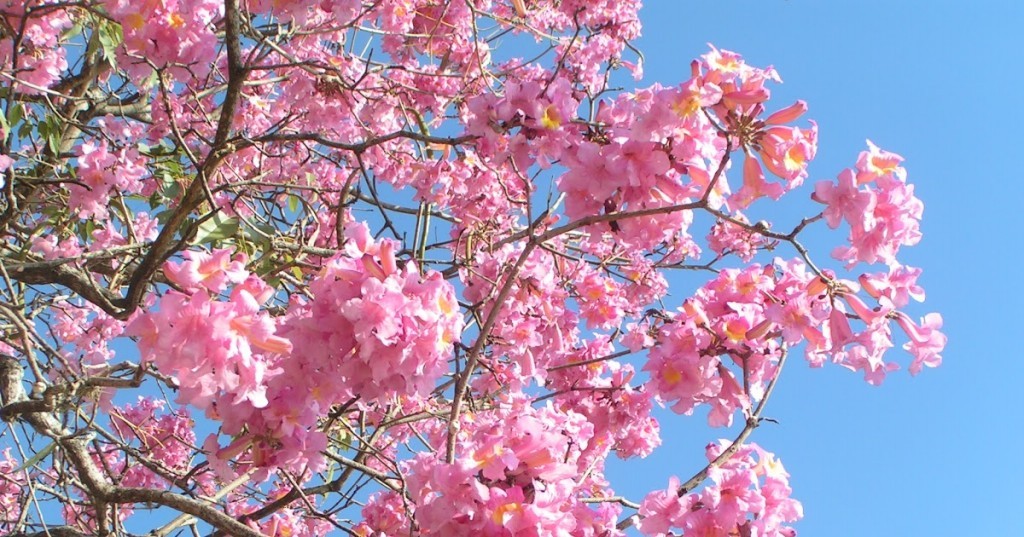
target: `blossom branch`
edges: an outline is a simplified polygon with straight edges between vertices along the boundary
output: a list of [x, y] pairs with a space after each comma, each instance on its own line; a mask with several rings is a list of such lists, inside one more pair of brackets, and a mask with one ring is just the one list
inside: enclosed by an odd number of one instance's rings
[[[761, 423], [764, 409], [774, 390], [785, 363], [789, 351], [783, 346], [774, 377], [768, 384], [762, 397], [754, 411], [746, 420], [743, 428], [730, 445], [704, 467], [679, 486], [676, 493], [679, 497], [684, 496], [703, 482], [711, 469], [722, 465], [735, 455], [753, 432]], [[616, 527], [620, 530], [624, 530], [635, 525], [640, 515], [634, 515], [622, 520]]]
[[[30, 401], [21, 383], [23, 372], [20, 363], [12, 357], [0, 355], [0, 395], [4, 404], [3, 415], [5, 420], [22, 419], [33, 427], [37, 432], [53, 439], [62, 449], [97, 506], [97, 512], [103, 511], [101, 507], [110, 504], [152, 503], [172, 508], [200, 519], [216, 527], [242, 537], [263, 537], [261, 533], [250, 528], [204, 502], [166, 491], [142, 488], [123, 487], [110, 484], [87, 451], [88, 439], [79, 433], [73, 433], [65, 429], [62, 423], [51, 413], [53, 406], [49, 401]], [[44, 404], [21, 404], [27, 402]]]
[[506, 279], [498, 294], [492, 301], [493, 306], [480, 330], [476, 341], [467, 354], [466, 364], [455, 386], [450, 415], [448, 420], [446, 450], [445, 460], [450, 464], [454, 461], [457, 436], [460, 429], [458, 421], [465, 395], [468, 390], [469, 382], [474, 372], [481, 353], [487, 342], [488, 336], [495, 324], [510, 293], [520, 270], [539, 241], [531, 240], [525, 244], [522, 252], [512, 267], [503, 273]]

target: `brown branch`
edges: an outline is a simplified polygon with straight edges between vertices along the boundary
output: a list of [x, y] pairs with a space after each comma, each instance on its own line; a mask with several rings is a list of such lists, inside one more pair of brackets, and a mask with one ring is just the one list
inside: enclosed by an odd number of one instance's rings
[[584, 498], [580, 500], [583, 503], [616, 503], [634, 509], [639, 509], [641, 505], [621, 496], [613, 496], [611, 497], [596, 497]]
[[[669, 214], [680, 211], [698, 209], [706, 207], [706, 201], [695, 201], [681, 204], [622, 212], [615, 212], [584, 217], [559, 227], [550, 229], [536, 237], [536, 242], [544, 242], [556, 237], [586, 226], [599, 223], [612, 222], [645, 216]], [[530, 234], [530, 229], [525, 229], [495, 243], [493, 248], [500, 248], [502, 245], [524, 239]]]
[[[111, 485], [88, 451], [88, 435], [75, 434], [67, 430], [51, 411], [36, 411], [42, 405], [18, 405], [29, 400], [22, 385], [23, 369], [18, 360], [6, 355], [0, 355], [0, 397], [4, 404], [2, 410], [5, 416], [21, 419], [33, 427], [37, 432], [54, 440], [64, 453], [67, 460], [72, 464], [90, 497], [97, 506], [117, 504], [151, 503], [171, 508], [205, 521], [215, 528], [237, 537], [265, 537], [261, 534], [208, 503], [167, 491]], [[9, 410], [12, 406], [22, 411], [17, 414]]]
[[607, 355], [580, 361], [568, 362], [549, 367], [546, 370], [550, 372], [579, 366], [583, 366], [619, 358], [630, 354], [633, 352], [628, 350], [623, 350]]
[[729, 214], [709, 207], [703, 207], [706, 211], [719, 218], [753, 233], [769, 238], [787, 242], [794, 247], [811, 270], [818, 276], [823, 276], [822, 272], [813, 261], [808, 250], [796, 237], [810, 224], [821, 220], [824, 215], [824, 211], [812, 217], [803, 218], [789, 233], [782, 233], [770, 231], [763, 223], [752, 224], [736, 218]]
[[55, 527], [49, 527], [43, 530], [32, 533], [19, 532], [10, 534], [9, 537], [90, 537], [90, 534], [82, 532], [70, 526], [57, 526]]
[[454, 462], [456, 441], [459, 430], [458, 418], [461, 411], [462, 402], [468, 389], [469, 382], [489, 335], [506, 300], [511, 291], [520, 270], [533, 250], [541, 240], [532, 240], [525, 245], [522, 253], [506, 275], [506, 281], [493, 301], [494, 306], [489, 313], [484, 323], [481, 327], [476, 341], [467, 354], [467, 360], [464, 371], [459, 377], [455, 387], [451, 411], [447, 427], [446, 460], [449, 464]]
[[248, 71], [243, 61], [240, 42], [241, 30], [241, 15], [237, 0], [225, 0], [225, 40], [228, 68], [228, 81], [220, 111], [216, 132], [210, 151], [182, 198], [177, 209], [172, 212], [165, 225], [131, 277], [127, 296], [115, 304], [122, 308], [114, 317], [125, 319], [132, 314], [141, 302], [151, 278], [161, 264], [189, 241], [187, 231], [179, 241], [175, 236], [189, 215], [203, 200], [209, 181], [222, 161], [238, 149], [229, 140], [237, 107]]
[[[312, 142], [335, 149], [351, 151], [357, 153], [361, 153], [375, 146], [398, 139], [407, 139], [424, 143], [455, 146], [474, 141], [478, 137], [470, 135], [455, 137], [446, 137], [430, 135], [411, 131], [401, 130], [355, 143], [344, 143], [329, 139], [320, 134], [307, 132], [291, 133], [274, 133], [251, 138], [246, 141], [250, 143], [283, 142]], [[239, 147], [246, 147], [246, 142], [239, 142]]]
[[69, 264], [50, 266], [45, 265], [37, 266], [26, 264], [14, 268], [9, 272], [12, 279], [28, 284], [58, 284], [68, 288], [87, 300], [98, 306], [111, 315], [120, 314], [120, 309], [115, 306], [115, 302], [121, 301], [121, 297], [115, 294], [108, 289], [98, 286], [95, 281], [80, 270]]

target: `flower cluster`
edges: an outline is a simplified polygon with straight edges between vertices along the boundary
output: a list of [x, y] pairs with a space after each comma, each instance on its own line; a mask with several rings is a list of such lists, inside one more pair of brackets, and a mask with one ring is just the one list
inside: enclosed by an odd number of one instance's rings
[[[136, 317], [128, 328], [128, 333], [139, 338], [138, 346], [144, 360], [153, 362], [163, 373], [174, 376], [179, 385], [179, 402], [205, 410], [209, 416], [224, 415], [228, 407], [243, 404], [256, 408], [267, 407], [267, 380], [280, 372], [275, 366], [278, 358], [291, 352], [292, 344], [276, 334], [276, 322], [260, 307], [270, 298], [272, 291], [263, 281], [238, 267], [246, 262], [242, 256], [226, 264], [227, 251], [220, 251], [209, 254], [192, 251], [180, 265], [170, 262], [165, 273], [171, 281], [188, 292], [170, 291], [161, 298], [154, 311]], [[219, 300], [213, 293], [222, 291], [229, 282], [235, 284], [227, 300]]]
[[9, 448], [0, 451], [0, 531], [9, 532], [18, 521], [21, 510], [20, 506], [23, 501], [22, 494], [25, 489], [25, 483], [24, 474], [14, 471], [20, 466], [17, 460], [12, 457]]
[[[14, 46], [14, 42], [6, 32], [0, 31], [5, 38], [0, 40], [0, 63], [5, 71], [18, 72], [17, 80], [24, 83], [11, 85], [12, 89], [16, 87], [19, 92], [35, 95], [42, 93], [52, 84], [58, 80], [68, 67], [67, 51], [60, 41], [61, 32], [74, 24], [68, 11], [57, 9], [29, 9], [37, 6], [18, 0], [6, 0], [0, 4], [0, 27], [18, 30], [21, 34], [18, 50]], [[11, 65], [16, 57], [18, 65]]]
[[[737, 453], [720, 465], [711, 465], [708, 470], [709, 482], [698, 494], [680, 490], [680, 481], [673, 476], [667, 489], [650, 493], [641, 504], [639, 514], [642, 518], [638, 524], [641, 533], [648, 536], [666, 537], [672, 528], [682, 529], [684, 535], [754, 535], [768, 537], [795, 537], [796, 531], [787, 525], [803, 517], [803, 509], [799, 502], [790, 498], [789, 475], [775, 456], [752, 443], [739, 448]], [[730, 444], [726, 441], [707, 446], [707, 460], [712, 461]]]
[[142, 187], [141, 181], [148, 173], [142, 162], [142, 157], [135, 148], [111, 149], [104, 140], [98, 144], [86, 143], [79, 147], [78, 168], [79, 183], [73, 184], [69, 187], [70, 191], [69, 207], [77, 211], [79, 217], [107, 220], [110, 198], [113, 193], [123, 193], [130, 194], [140, 192]]
[[[939, 314], [911, 317], [910, 302], [923, 300], [919, 269], [900, 264], [897, 253], [918, 241], [921, 207], [898, 156], [869, 143], [852, 168], [813, 188], [820, 209], [787, 232], [747, 218], [803, 184], [818, 148], [817, 127], [802, 100], [777, 106], [770, 98], [781, 75], [714, 46], [683, 70], [681, 83], [620, 91], [616, 68], [640, 77], [638, 0], [318, 1], [110, 0], [87, 2], [0, 0], [0, 73], [9, 87], [0, 124], [0, 227], [6, 240], [0, 261], [11, 298], [3, 304], [0, 351], [19, 360], [30, 379], [33, 414], [43, 405], [73, 433], [53, 444], [61, 457], [40, 456], [45, 421], [14, 415], [38, 434], [15, 438], [28, 469], [0, 444], [0, 532], [31, 534], [52, 526], [49, 513], [62, 514], [71, 533], [115, 533], [140, 504], [109, 505], [109, 498], [139, 498], [147, 488], [165, 512], [215, 494], [218, 501], [190, 515], [217, 534], [240, 534], [239, 523], [269, 536], [321, 535], [339, 529], [356, 535], [621, 536], [637, 505], [616, 495], [604, 474], [609, 458], [646, 457], [662, 443], [656, 404], [684, 414], [706, 410], [713, 426], [755, 422], [789, 353], [803, 352], [812, 366], [837, 363], [877, 384], [899, 366], [886, 353], [902, 343], [912, 375], [939, 364], [946, 339]], [[638, 510], [644, 534], [787, 536], [800, 513], [784, 470], [767, 451], [715, 445], [708, 448], [708, 485], [653, 492]], [[849, 225], [849, 242], [832, 254], [848, 268], [880, 262], [886, 268], [842, 276], [826, 268], [798, 234], [823, 225]], [[691, 294], [670, 297], [668, 276], [674, 268], [705, 277]], [[177, 397], [174, 408], [147, 397], [124, 405], [129, 389], [152, 395], [155, 386]], [[39, 479], [42, 507], [26, 513], [26, 479]], [[548, 49], [514, 58], [500, 44], [525, 53], [533, 40]], [[119, 337], [132, 337], [140, 356], [120, 351]], [[777, 247], [797, 259], [767, 259]]]
[[126, 442], [130, 442], [139, 453], [151, 459], [161, 469], [159, 473], [144, 465], [124, 465], [122, 483], [128, 486], [163, 489], [170, 486], [166, 476], [179, 472], [188, 468], [195, 443], [194, 424], [187, 409], [178, 409], [169, 412], [164, 411], [166, 404], [160, 400], [140, 397], [136, 404], [124, 406], [111, 412], [111, 428]]
[[[592, 427], [581, 415], [557, 410], [550, 405], [538, 408], [529, 406], [528, 401], [520, 399], [505, 403], [503, 407], [477, 416], [467, 416], [463, 422], [466, 432], [459, 435], [456, 461], [450, 464], [429, 453], [419, 455], [407, 464], [407, 485], [414, 505], [418, 534], [462, 536], [480, 535], [509, 536], [553, 535], [557, 536], [600, 535], [602, 531], [614, 532], [616, 509], [593, 509], [581, 500], [580, 491], [606, 491], [598, 479], [585, 477], [585, 461], [580, 456], [592, 440]], [[401, 500], [394, 492], [374, 495], [364, 510], [364, 522], [355, 532], [364, 535], [393, 534], [408, 530], [408, 522], [400, 513]]]
[[452, 288], [436, 271], [421, 275], [413, 262], [399, 268], [394, 241], [374, 241], [365, 225], [356, 223], [345, 229], [346, 251], [328, 260], [309, 285], [311, 300], [293, 303], [279, 333], [290, 349], [287, 358], [276, 363], [275, 376], [266, 380], [265, 402], [259, 412], [237, 412], [236, 420], [225, 420], [221, 432], [234, 437], [229, 446], [222, 447], [210, 436], [204, 446], [221, 473], [231, 475], [228, 461], [265, 469], [284, 467], [298, 471], [322, 467], [326, 435], [317, 428], [319, 418], [332, 406], [357, 402], [364, 408], [427, 395], [447, 369], [446, 364], [461, 333], [462, 321]]
[[836, 259], [847, 261], [851, 267], [859, 262], [870, 263], [883, 262], [897, 267], [896, 255], [902, 245], [915, 245], [920, 239], [919, 223], [923, 212], [923, 204], [914, 195], [914, 186], [906, 183], [906, 171], [898, 165], [903, 159], [897, 155], [881, 150], [868, 140], [869, 150], [861, 153], [855, 170], [848, 169], [841, 172], [836, 182], [822, 181], [815, 185], [814, 200], [827, 205], [824, 214], [830, 227], [836, 228], [843, 219], [850, 227], [849, 246], [837, 248], [833, 254]]
[[80, 371], [93, 371], [108, 364], [116, 355], [110, 343], [124, 331], [125, 324], [113, 318], [91, 303], [80, 304], [63, 303], [53, 307], [56, 319], [52, 330], [67, 344], [63, 353], [69, 364], [73, 364]]
[[[848, 245], [837, 248], [832, 255], [853, 267], [859, 262], [870, 263], [883, 262], [889, 266], [889, 273], [862, 274], [859, 278], [865, 292], [879, 304], [872, 308], [855, 294], [861, 287], [855, 282], [841, 282], [837, 293], [853, 311], [849, 315], [840, 301], [833, 300], [833, 312], [830, 318], [832, 346], [826, 346], [819, 340], [812, 346], [820, 356], [832, 352], [833, 359], [851, 368], [863, 370], [869, 381], [879, 384], [887, 372], [896, 369], [897, 365], [883, 362], [882, 354], [893, 345], [889, 321], [893, 320], [910, 338], [903, 347], [915, 357], [908, 369], [914, 375], [925, 367], [935, 367], [941, 363], [941, 353], [947, 338], [940, 331], [943, 317], [936, 313], [929, 313], [916, 325], [907, 314], [897, 309], [906, 306], [911, 298], [922, 302], [925, 293], [916, 283], [921, 270], [903, 265], [895, 258], [901, 246], [915, 245], [920, 239], [919, 225], [924, 205], [914, 195], [914, 187], [906, 182], [906, 171], [900, 165], [904, 158], [879, 148], [868, 140], [868, 150], [861, 153], [854, 168], [841, 171], [836, 182], [824, 181], [816, 183], [812, 199], [826, 205], [823, 215], [830, 227], [837, 228], [844, 220], [850, 228]], [[847, 316], [865, 322], [865, 331], [856, 334], [851, 331]], [[848, 343], [853, 343], [848, 350], [842, 348]]]
[[312, 381], [312, 391], [319, 403], [326, 406], [354, 398], [367, 402], [386, 402], [398, 397], [425, 395], [433, 389], [438, 378], [445, 373], [454, 342], [461, 337], [462, 321], [453, 288], [436, 272], [421, 274], [415, 264], [410, 262], [400, 267], [395, 255], [396, 243], [389, 241], [374, 242], [365, 225], [355, 224], [346, 229], [346, 252], [330, 260], [311, 283], [312, 300], [295, 306], [282, 334], [294, 344], [293, 358], [285, 365], [285, 375], [308, 385]]
[[[777, 266], [751, 265], [744, 269], [728, 269], [697, 291], [694, 296], [686, 301], [679, 312], [660, 327], [656, 346], [650, 351], [645, 369], [651, 373], [654, 391], [661, 399], [672, 402], [673, 411], [689, 414], [699, 404], [710, 404], [709, 423], [716, 426], [731, 425], [735, 410], [750, 408], [751, 397], [759, 398], [774, 375], [781, 353], [777, 335], [792, 343], [802, 340], [804, 331], [814, 330], [824, 317], [822, 301], [806, 293], [806, 283], [812, 278], [798, 261], [790, 264], [780, 262]], [[742, 381], [733, 372], [737, 366], [742, 370]]]
[[635, 372], [632, 366], [606, 359], [613, 354], [614, 348], [607, 338], [596, 338], [582, 343], [579, 349], [568, 357], [564, 364], [549, 373], [546, 387], [559, 394], [558, 403], [584, 416], [593, 428], [593, 440], [584, 451], [583, 457], [592, 460], [602, 460], [611, 450], [623, 459], [650, 454], [661, 443], [659, 422], [651, 415], [653, 404], [651, 393], [642, 386], [633, 385]]
[[750, 262], [759, 249], [767, 245], [767, 241], [755, 230], [750, 228], [748, 220], [742, 213], [737, 212], [732, 216], [744, 226], [733, 222], [721, 220], [714, 225], [707, 237], [707, 243], [710, 249], [720, 255], [734, 254], [743, 261]]
[[124, 46], [118, 49], [122, 66], [138, 78], [145, 78], [156, 68], [169, 68], [187, 78], [191, 78], [186, 73], [201, 77], [210, 70], [214, 63], [217, 41], [212, 23], [223, 16], [223, 4], [212, 0], [146, 0], [142, 2], [123, 0], [115, 0], [105, 3], [111, 17], [121, 25], [124, 37]]

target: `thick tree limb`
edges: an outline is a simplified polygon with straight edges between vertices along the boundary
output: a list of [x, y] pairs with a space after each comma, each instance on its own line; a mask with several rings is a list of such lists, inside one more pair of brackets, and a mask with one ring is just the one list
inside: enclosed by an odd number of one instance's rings
[[3, 405], [0, 409], [0, 414], [6, 419], [19, 419], [29, 424], [37, 432], [54, 440], [75, 469], [88, 494], [97, 505], [151, 503], [171, 508], [193, 516], [228, 534], [238, 537], [264, 537], [261, 533], [242, 523], [208, 503], [168, 491], [130, 487], [122, 487], [111, 484], [100, 468], [93, 460], [88, 451], [89, 437], [66, 430], [52, 411], [52, 406], [45, 401], [33, 401], [28, 398], [23, 385], [23, 369], [18, 359], [0, 354], [0, 395]]

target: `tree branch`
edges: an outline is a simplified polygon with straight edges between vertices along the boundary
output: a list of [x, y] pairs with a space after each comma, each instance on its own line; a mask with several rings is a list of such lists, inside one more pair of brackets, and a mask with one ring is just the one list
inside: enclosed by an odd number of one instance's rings
[[[737, 453], [747, 439], [760, 424], [762, 414], [773, 392], [783, 368], [788, 354], [787, 348], [783, 346], [775, 375], [769, 383], [763, 396], [755, 410], [747, 419], [744, 427], [730, 445], [704, 467], [681, 485], [677, 491], [679, 498], [695, 488], [706, 479], [709, 470], [722, 465]], [[640, 519], [640, 515], [634, 515], [623, 520], [616, 526], [621, 531], [633, 526]]]
[[[38, 411], [39, 405], [18, 405], [24, 402], [37, 403], [29, 400], [22, 384], [23, 370], [18, 360], [6, 355], [0, 355], [0, 394], [4, 405], [0, 410], [6, 419], [17, 417], [32, 426], [37, 432], [53, 439], [62, 449], [67, 459], [71, 463], [93, 501], [99, 504], [117, 504], [150, 503], [168, 507], [193, 516], [236, 537], [264, 537], [261, 533], [238, 521], [210, 504], [168, 491], [111, 485], [94, 461], [87, 448], [89, 440], [87, 436], [67, 430], [51, 411]], [[21, 411], [16, 414], [9, 410], [12, 406]]]
[[237, 149], [228, 142], [237, 106], [248, 70], [243, 62], [240, 40], [241, 32], [241, 15], [237, 0], [225, 0], [225, 40], [228, 64], [228, 81], [213, 143], [207, 156], [182, 198], [177, 209], [173, 211], [160, 233], [131, 277], [127, 296], [117, 304], [123, 309], [114, 316], [126, 320], [141, 302], [151, 277], [163, 262], [187, 242], [187, 233], [179, 240], [174, 240], [176, 235], [188, 216], [202, 200], [207, 184], [222, 161]]

